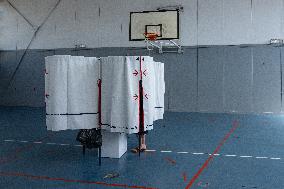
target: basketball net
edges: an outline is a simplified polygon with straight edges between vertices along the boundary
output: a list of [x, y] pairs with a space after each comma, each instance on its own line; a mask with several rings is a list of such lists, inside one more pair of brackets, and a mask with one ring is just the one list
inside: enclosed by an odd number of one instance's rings
[[146, 40], [152, 41], [156, 41], [158, 37], [158, 34], [156, 33], [144, 33], [145, 39]]

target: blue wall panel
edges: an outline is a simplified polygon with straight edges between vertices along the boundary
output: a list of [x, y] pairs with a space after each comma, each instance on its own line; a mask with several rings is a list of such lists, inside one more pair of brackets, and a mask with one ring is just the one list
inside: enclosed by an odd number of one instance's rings
[[[44, 56], [54, 55], [54, 51], [32, 51], [28, 51], [21, 64], [6, 94], [2, 96], [2, 101], [1, 105], [7, 105], [28, 106], [36, 107], [40, 106], [44, 106]], [[15, 65], [19, 61], [24, 51], [18, 51], [16, 56], [17, 62], [15, 60]], [[11, 74], [15, 70], [15, 66], [11, 70]], [[11, 76], [10, 74], [9, 80]]]
[[[264, 112], [280, 112], [281, 103], [280, 58], [280, 48], [282, 51], [282, 65], [284, 58], [284, 48], [267, 46], [261, 46], [252, 47], [228, 46], [211, 46], [207, 48], [199, 48], [197, 62], [197, 48], [185, 47], [183, 54], [167, 53], [161, 54], [150, 52], [155, 61], [165, 62], [165, 80], [166, 84], [165, 105], [165, 110], [192, 112], [196, 111], [217, 112], [240, 112], [244, 113], [251, 112], [255, 113]], [[44, 57], [55, 54], [59, 55], [90, 56], [103, 57], [101, 56], [149, 55], [147, 50], [139, 48], [100, 48], [98, 49], [83, 49], [79, 50], [71, 49], [62, 49], [39, 51], [41, 50], [30, 50], [25, 57], [19, 70], [12, 84], [8, 90], [4, 92], [4, 87], [7, 83], [16, 67], [17, 62], [24, 51], [2, 51], [0, 54], [0, 105], [23, 106], [44, 106]], [[283, 79], [283, 90], [284, 88], [284, 77]]]
[[260, 112], [258, 113], [268, 112], [279, 113], [281, 110], [281, 82], [280, 69], [281, 65], [280, 64], [280, 49], [273, 47], [257, 47], [253, 49], [254, 77], [253, 93], [254, 99], [253, 98], [254, 107], [254, 112]]
[[197, 111], [197, 49], [184, 49], [184, 54], [176, 54], [172, 55], [175, 60], [171, 63], [169, 77], [169, 83], [170, 91], [169, 98], [170, 102], [169, 106], [171, 111], [184, 112], [193, 112]]
[[75, 49], [56, 49], [55, 51], [55, 55], [68, 55], [77, 56], [77, 52], [78, 53]]
[[241, 48], [237, 46], [235, 47], [226, 47], [224, 50], [224, 112], [238, 112], [245, 113], [252, 112], [252, 71], [252, 54], [251, 47]]
[[130, 48], [128, 49], [127, 50], [127, 56], [149, 56], [149, 53], [151, 53], [151, 50], [150, 52], [145, 48]]
[[223, 112], [223, 57], [224, 47], [213, 47], [211, 48], [199, 48], [198, 65], [198, 107], [199, 111], [212, 112]]
[[[1, 54], [1, 63], [0, 82], [0, 104], [3, 105], [7, 105], [12, 103], [14, 102], [10, 102], [10, 97], [14, 92], [14, 91], [11, 87], [7, 88], [9, 80], [10, 80], [13, 73], [16, 68], [17, 60], [17, 52], [15, 51], [3, 51]], [[14, 105], [17, 105], [15, 102]]]
[[1, 79], [0, 84], [1, 86], [5, 85], [7, 81], [8, 81], [16, 67], [17, 53], [16, 51], [4, 51], [2, 52], [1, 53], [1, 72], [0, 77]]
[[100, 57], [115, 56], [125, 56], [127, 53], [127, 49], [125, 48], [119, 48], [116, 47], [112, 48], [98, 48], [94, 50], [94, 53], [95, 57]]
[[94, 54], [94, 49], [81, 49], [83, 50], [78, 50], [77, 53], [78, 56], [92, 57], [96, 56]]
[[[27, 54], [23, 62], [23, 66], [17, 77], [15, 78], [19, 80], [18, 84], [21, 81], [23, 81], [23, 90], [28, 94], [33, 98], [27, 101], [24, 97], [23, 99], [19, 98], [21, 100], [20, 104], [24, 105], [33, 106], [43, 106], [44, 104], [44, 81], [45, 57], [48, 56], [54, 55], [54, 51], [32, 51]], [[28, 73], [28, 77], [26, 76]], [[18, 88], [20, 87], [22, 86], [18, 86]], [[30, 84], [25, 84], [28, 83]]]
[[280, 88], [280, 90], [282, 93], [280, 101], [281, 101], [281, 112], [284, 112], [284, 47], [282, 47], [280, 48], [281, 52], [281, 63], [282, 71], [280, 71], [280, 73], [282, 76], [282, 83], [281, 81], [282, 85], [282, 92]]

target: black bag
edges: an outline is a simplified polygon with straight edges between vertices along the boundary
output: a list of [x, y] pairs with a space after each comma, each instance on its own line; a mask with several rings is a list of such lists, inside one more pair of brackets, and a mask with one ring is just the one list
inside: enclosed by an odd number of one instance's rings
[[85, 146], [89, 149], [96, 148], [98, 148], [102, 146], [102, 137], [101, 132], [100, 130], [92, 129], [83, 129], [81, 130], [80, 130], [77, 136], [76, 140], [80, 142], [81, 144]]

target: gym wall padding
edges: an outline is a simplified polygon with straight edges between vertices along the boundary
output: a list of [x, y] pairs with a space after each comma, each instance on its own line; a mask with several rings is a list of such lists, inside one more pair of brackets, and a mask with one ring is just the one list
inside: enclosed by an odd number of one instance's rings
[[44, 56], [54, 55], [53, 51], [43, 50], [45, 51], [37, 50], [29, 50], [26, 55], [14, 79], [9, 86], [7, 90], [8, 83], [11, 78], [13, 72], [16, 68], [16, 64], [17, 64], [20, 58], [24, 51], [14, 51], [2, 52], [1, 65], [1, 71], [0, 75], [5, 77], [1, 77], [0, 88], [1, 89], [0, 102], [1, 105], [12, 106], [23, 106], [40, 107], [44, 106]]
[[[282, 46], [280, 49], [281, 57], [280, 55], [281, 61], [281, 67], [283, 69], [279, 71], [283, 74], [284, 72], [284, 61], [283, 63], [284, 57], [284, 49]], [[282, 93], [281, 109], [281, 112], [284, 112], [284, 103], [283, 102], [284, 98], [282, 97], [284, 97]], [[281, 81], [282, 87], [282, 91], [281, 91], [283, 94], [284, 84], [284, 78], [282, 78], [282, 83]]]
[[169, 92], [169, 108], [171, 111], [184, 112], [193, 112], [197, 111], [196, 106], [197, 108], [197, 49], [185, 49], [183, 55], [175, 54], [171, 55], [175, 60], [170, 63], [170, 67], [168, 72], [169, 74], [168, 78], [169, 82], [170, 91]]
[[269, 48], [258, 47], [254, 49], [254, 55], [253, 59], [254, 65], [253, 99], [254, 112], [281, 112], [281, 82], [280, 77], [281, 79], [280, 70], [280, 48], [268, 47]]
[[3, 105], [17, 105], [17, 103], [15, 100], [13, 104], [12, 102], [15, 97], [16, 90], [14, 86], [12, 86], [7, 89], [7, 85], [11, 76], [13, 72], [16, 68], [17, 56], [17, 52], [15, 51], [2, 51], [0, 55], [1, 55], [0, 60], [0, 67], [1, 65], [0, 74], [0, 104]]
[[223, 56], [224, 47], [209, 47], [207, 48], [200, 48], [198, 51], [198, 107], [199, 111], [206, 112], [223, 112], [223, 64], [224, 64], [223, 60], [224, 54]]
[[252, 60], [251, 47], [226, 47], [223, 52], [224, 56], [224, 73], [223, 77], [224, 81], [224, 112], [236, 112], [247, 113], [252, 112], [252, 95], [251, 91], [252, 87]]
[[[157, 54], [151, 53], [155, 61], [165, 62], [165, 80], [166, 84], [165, 105], [165, 109], [170, 111], [185, 112], [226, 112], [249, 113], [262, 113], [266, 112], [281, 113], [281, 88], [280, 65], [284, 59], [283, 55], [284, 51], [283, 47], [274, 47], [266, 45], [257, 45], [249, 47], [241, 46], [208, 46], [208, 48], [199, 48], [197, 53], [197, 47], [184, 47], [184, 54], [178, 54], [173, 53]], [[119, 48], [101, 48], [81, 50], [69, 49], [43, 50], [30, 50], [24, 60], [13, 82], [8, 91], [3, 91], [16, 66], [16, 59], [19, 59], [22, 51], [2, 51], [0, 54], [0, 88], [1, 92], [0, 101], [0, 105], [13, 106], [31, 106], [40, 107], [44, 106], [44, 81], [43, 77], [44, 61], [44, 57], [55, 54], [64, 54], [84, 56], [95, 56], [97, 57], [115, 55], [149, 55], [145, 49]], [[280, 53], [282, 57], [280, 60]], [[283, 89], [284, 85], [282, 81]]]

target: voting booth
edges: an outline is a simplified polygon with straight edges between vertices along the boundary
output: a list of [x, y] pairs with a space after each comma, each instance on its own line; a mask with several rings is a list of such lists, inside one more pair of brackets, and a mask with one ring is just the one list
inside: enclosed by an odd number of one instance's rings
[[[163, 118], [164, 110], [164, 95], [165, 91], [164, 72], [164, 64], [154, 61], [152, 57], [146, 56], [116, 56], [96, 58], [96, 57], [71, 56], [66, 55], [54, 56], [46, 57], [45, 84], [46, 117], [46, 125], [48, 130], [55, 131], [70, 130], [91, 129], [102, 128], [102, 157], [120, 158], [127, 150], [127, 134], [132, 134], [139, 133], [139, 130], [147, 131], [152, 130], [154, 121]], [[143, 128], [141, 128], [141, 117], [139, 111], [141, 99], [143, 102]], [[143, 92], [139, 86], [139, 82], [143, 80]]]

